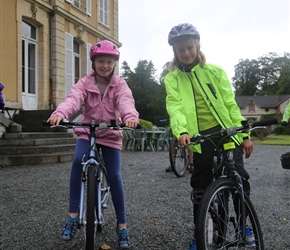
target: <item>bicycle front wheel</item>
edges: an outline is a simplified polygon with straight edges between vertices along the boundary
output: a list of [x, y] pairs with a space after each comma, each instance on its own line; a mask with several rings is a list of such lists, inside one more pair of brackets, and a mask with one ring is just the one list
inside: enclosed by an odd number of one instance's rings
[[183, 177], [185, 174], [188, 167], [188, 153], [187, 151], [188, 149], [179, 145], [178, 140], [174, 135], [171, 141], [170, 149], [169, 151], [170, 163], [174, 173], [177, 177]]
[[86, 214], [85, 212], [86, 220], [85, 228], [86, 244], [86, 250], [93, 250], [94, 248], [95, 234], [95, 211], [96, 191], [96, 170], [95, 165], [88, 165], [87, 170], [87, 195]]
[[206, 190], [199, 206], [198, 219], [196, 225], [197, 245], [197, 249], [244, 249], [250, 246], [245, 237], [242, 237], [242, 225], [247, 226], [252, 230], [253, 236], [251, 240], [251, 249], [257, 249], [261, 250], [264, 249], [262, 234], [258, 218], [252, 203], [247, 195], [244, 193], [244, 204], [245, 210], [244, 218], [247, 220], [243, 223], [241, 208], [242, 208], [241, 201], [241, 191], [236, 188], [236, 184], [232, 181], [228, 179], [218, 179], [209, 186]]

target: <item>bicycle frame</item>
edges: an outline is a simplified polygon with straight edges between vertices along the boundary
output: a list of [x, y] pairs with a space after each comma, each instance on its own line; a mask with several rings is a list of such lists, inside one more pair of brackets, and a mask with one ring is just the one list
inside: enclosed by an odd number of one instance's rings
[[88, 170], [88, 166], [94, 166], [95, 168], [97, 187], [97, 200], [96, 205], [97, 211], [95, 223], [99, 226], [102, 226], [104, 222], [101, 209], [108, 200], [110, 191], [110, 187], [109, 184], [107, 190], [102, 190], [106, 192], [105, 196], [101, 199], [102, 198], [101, 193], [103, 178], [107, 178], [106, 170], [105, 166], [101, 163], [100, 156], [97, 149], [96, 144], [96, 140], [95, 129], [92, 125], [92, 127], [90, 127], [90, 136], [89, 134], [90, 149], [88, 159], [87, 161], [82, 163], [83, 167], [82, 172], [81, 195], [80, 200], [80, 214], [79, 212], [80, 223], [83, 224], [83, 215], [85, 192], [85, 183], [87, 178]]

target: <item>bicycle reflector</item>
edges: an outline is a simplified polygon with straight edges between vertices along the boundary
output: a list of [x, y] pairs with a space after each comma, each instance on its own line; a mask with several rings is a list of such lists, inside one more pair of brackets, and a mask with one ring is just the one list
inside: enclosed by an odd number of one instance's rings
[[230, 150], [235, 148], [235, 143], [233, 142], [229, 142], [224, 144], [223, 145], [224, 150]]

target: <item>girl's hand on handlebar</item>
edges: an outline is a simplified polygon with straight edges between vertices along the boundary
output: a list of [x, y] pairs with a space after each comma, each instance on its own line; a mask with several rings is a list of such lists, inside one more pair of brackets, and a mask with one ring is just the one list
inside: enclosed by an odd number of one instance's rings
[[49, 123], [53, 126], [56, 125], [56, 126], [59, 125], [59, 124], [63, 118], [59, 116], [52, 116], [46, 121]]
[[184, 134], [180, 136], [178, 140], [180, 145], [182, 146], [186, 146], [187, 148], [188, 144], [189, 146], [191, 142], [190, 140], [190, 136], [188, 134]]
[[248, 158], [249, 158], [253, 150], [253, 144], [251, 140], [249, 139], [247, 140], [246, 140], [242, 143], [243, 149], [244, 154], [245, 152], [245, 157]]
[[125, 122], [125, 126], [129, 128], [134, 128], [135, 130], [136, 126], [137, 128], [138, 122], [133, 120], [128, 120]]

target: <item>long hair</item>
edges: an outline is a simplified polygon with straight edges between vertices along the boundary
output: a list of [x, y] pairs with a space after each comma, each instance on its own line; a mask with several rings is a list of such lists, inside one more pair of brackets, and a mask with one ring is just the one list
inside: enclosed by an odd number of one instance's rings
[[[194, 42], [197, 49], [198, 56], [197, 54], [198, 65], [199, 63], [202, 68], [206, 62], [206, 60], [205, 56], [201, 50], [200, 52], [200, 43], [198, 39], [196, 39], [192, 38]], [[169, 71], [173, 71], [174, 69], [178, 68], [178, 65], [180, 65], [180, 62], [175, 52], [174, 46], [172, 46], [173, 48], [174, 53], [174, 57], [170, 63], [168, 65], [168, 69]]]

